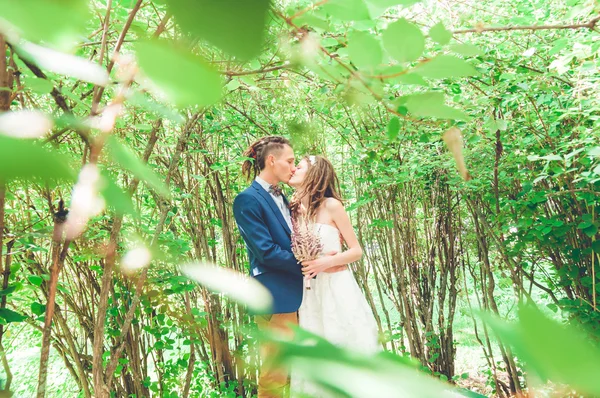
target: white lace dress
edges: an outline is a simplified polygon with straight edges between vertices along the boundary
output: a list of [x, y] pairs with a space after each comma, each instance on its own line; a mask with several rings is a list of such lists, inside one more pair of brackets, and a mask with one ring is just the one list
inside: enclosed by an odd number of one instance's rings
[[[322, 272], [314, 279], [310, 281], [311, 289], [305, 289], [302, 303], [299, 309], [299, 326], [313, 333], [323, 337], [333, 344], [364, 353], [374, 353], [380, 350], [378, 342], [378, 329], [373, 313], [351, 271], [347, 270], [331, 273]], [[314, 232], [320, 236], [323, 247], [322, 253], [338, 252], [342, 250], [339, 230], [331, 225], [316, 223]], [[293, 396], [329, 397], [316, 387], [304, 380], [292, 369], [291, 391]]]

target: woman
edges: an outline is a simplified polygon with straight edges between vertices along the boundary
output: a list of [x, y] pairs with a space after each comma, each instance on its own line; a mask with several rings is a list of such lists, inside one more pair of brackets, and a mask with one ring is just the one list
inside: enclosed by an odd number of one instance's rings
[[[291, 202], [292, 217], [295, 222], [302, 216], [314, 225], [314, 233], [318, 235], [323, 246], [321, 258], [302, 263], [303, 273], [310, 282], [310, 289], [305, 289], [302, 303], [299, 309], [299, 323], [300, 327], [320, 336], [337, 345], [366, 353], [373, 353], [379, 350], [377, 325], [370, 307], [347, 265], [362, 258], [362, 250], [340, 197], [338, 179], [331, 163], [323, 156], [307, 156], [301, 160], [288, 184], [297, 189]], [[325, 396], [316, 389], [298, 377], [292, 376], [292, 392], [297, 393], [308, 393], [314, 396]], [[346, 244], [347, 250], [342, 250], [342, 241]], [[335, 251], [336, 255], [325, 255]]]

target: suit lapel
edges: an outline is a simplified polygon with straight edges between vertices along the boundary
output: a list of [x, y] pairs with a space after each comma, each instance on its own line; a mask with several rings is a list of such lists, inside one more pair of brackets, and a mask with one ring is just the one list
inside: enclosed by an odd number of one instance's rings
[[258, 182], [254, 181], [252, 184], [252, 186], [258, 193], [269, 205], [271, 209], [280, 223], [282, 225], [288, 236], [290, 236], [291, 232], [288, 225], [283, 216], [282, 213], [273, 199], [269, 193], [265, 191], [262, 187]]

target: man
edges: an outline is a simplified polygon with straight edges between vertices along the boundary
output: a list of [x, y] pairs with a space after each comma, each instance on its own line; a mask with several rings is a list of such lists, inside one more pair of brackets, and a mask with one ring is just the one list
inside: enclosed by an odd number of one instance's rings
[[[273, 297], [273, 307], [271, 313], [257, 315], [255, 319], [260, 330], [278, 331], [291, 337], [290, 325], [298, 325], [297, 311], [302, 301], [303, 289], [303, 279], [301, 268], [291, 250], [291, 216], [286, 198], [282, 194], [278, 184], [288, 182], [295, 171], [295, 161], [293, 149], [287, 139], [277, 136], [268, 136], [260, 139], [252, 144], [243, 154], [251, 159], [243, 163], [242, 171], [248, 178], [256, 177], [252, 184], [235, 198], [233, 209], [235, 218], [242, 236], [247, 246], [251, 275], [264, 285], [270, 292]], [[265, 344], [261, 349], [261, 357], [263, 361], [258, 382], [258, 398], [280, 398], [288, 383], [288, 375], [284, 370], [272, 368], [266, 358], [273, 354], [274, 347]]]

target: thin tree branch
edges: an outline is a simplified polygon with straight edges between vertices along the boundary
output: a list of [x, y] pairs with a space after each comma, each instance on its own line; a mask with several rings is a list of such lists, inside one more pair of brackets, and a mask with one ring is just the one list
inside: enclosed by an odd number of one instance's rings
[[[78, 47], [85, 47], [98, 45], [102, 44], [102, 41], [96, 41], [92, 42], [88, 42], [79, 44]], [[118, 42], [118, 40], [108, 40], [107, 39], [106, 44], [114, 44]], [[134, 42], [137, 40], [124, 40], [124, 42]]]
[[154, 34], [153, 35], [154, 38], [158, 38], [160, 35], [165, 29], [167, 24], [171, 17], [171, 13], [167, 12], [163, 17], [156, 30]]
[[239, 71], [241, 72], [233, 71], [228, 71], [222, 72], [223, 74], [231, 77], [234, 76], [240, 76], [258, 74], [267, 73], [273, 71], [284, 69], [292, 65], [288, 62], [283, 63], [285, 64], [280, 65], [256, 70], [246, 71]]
[[99, 61], [100, 65], [104, 64], [103, 63], [107, 45], [108, 30], [110, 25], [110, 16], [112, 9], [112, 0], [108, 0], [106, 9], [106, 13], [103, 26], [103, 30], [102, 34]]
[[[107, 73], [110, 74], [115, 63], [116, 58], [119, 52], [127, 34], [132, 24], [134, 19], [142, 4], [143, 0], [138, 0], [133, 8], [130, 13], [128, 19], [125, 24], [118, 39], [114, 49], [112, 57], [107, 66]], [[91, 109], [91, 113], [95, 115], [105, 89], [104, 87], [100, 86], [94, 86], [94, 92], [93, 99]]]
[[224, 103], [229, 106], [246, 118], [248, 120], [262, 131], [267, 135], [270, 135], [270, 132], [257, 122], [250, 116], [245, 112], [234, 105], [228, 102]]
[[477, 33], [489, 32], [506, 31], [533, 30], [531, 31], [542, 30], [550, 30], [573, 29], [587, 29], [594, 30], [600, 19], [599, 15], [588, 22], [581, 24], [570, 24], [548, 25], [535, 25], [515, 26], [493, 27], [487, 27], [479, 26], [475, 28], [467, 29], [460, 29], [451, 32], [454, 34]]

